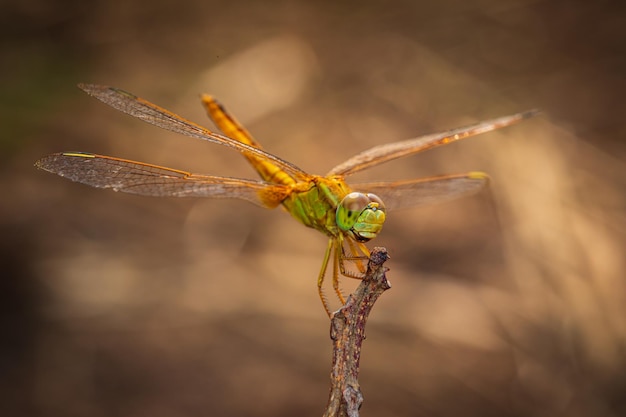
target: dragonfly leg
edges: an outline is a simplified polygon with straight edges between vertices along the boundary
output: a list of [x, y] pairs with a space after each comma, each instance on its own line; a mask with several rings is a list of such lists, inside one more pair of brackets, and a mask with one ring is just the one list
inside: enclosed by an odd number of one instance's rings
[[[343, 306], [346, 301], [339, 284], [340, 275], [357, 279], [363, 279], [366, 271], [364, 263], [369, 257], [369, 251], [363, 243], [353, 241], [348, 238], [348, 244], [350, 251], [350, 255], [346, 254], [344, 248], [344, 239], [342, 235], [338, 237], [329, 239], [323, 260], [317, 283], [318, 291], [323, 306], [329, 317], [331, 316], [331, 310], [326, 296], [323, 290], [323, 285], [329, 262], [332, 255], [332, 285], [337, 297]], [[346, 268], [344, 261], [351, 261], [356, 263], [358, 271], [351, 271]]]
[[333, 288], [336, 294], [342, 305], [346, 304], [345, 303], [345, 298], [339, 286], [339, 273], [342, 265], [341, 258], [343, 255], [343, 247], [341, 243], [337, 244], [339, 245], [335, 245], [333, 253], [333, 281], [332, 279]]
[[[347, 255], [342, 244], [341, 247], [341, 252], [339, 258], [339, 267], [342, 275], [350, 278], [363, 279], [366, 272], [366, 268], [364, 262], [369, 259], [369, 251], [363, 243], [355, 242], [350, 239], [347, 239], [351, 255]], [[351, 271], [346, 268], [344, 261], [349, 261], [354, 262], [358, 271]]]
[[[318, 293], [324, 308], [330, 318], [331, 312], [328, 302], [324, 293], [323, 292], [323, 283], [331, 253], [335, 246], [335, 241], [331, 238], [329, 241], [326, 251], [324, 255], [322, 266], [319, 274], [317, 283], [318, 289]], [[335, 264], [335, 262], [332, 263]]]
[[[352, 239], [347, 239], [348, 245], [350, 249], [352, 256], [346, 256], [344, 252], [343, 257], [344, 260], [353, 261], [361, 274], [366, 274], [366, 267], [364, 262], [369, 259], [370, 253], [366, 246], [362, 243], [353, 241]], [[359, 251], [362, 255], [358, 255]]]

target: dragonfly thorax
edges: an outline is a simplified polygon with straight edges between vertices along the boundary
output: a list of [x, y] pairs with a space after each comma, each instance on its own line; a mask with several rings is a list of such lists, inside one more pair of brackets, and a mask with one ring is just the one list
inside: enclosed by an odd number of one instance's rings
[[346, 233], [358, 242], [366, 242], [374, 238], [382, 229], [383, 224], [385, 220], [385, 208], [384, 204], [380, 198], [374, 194], [369, 193], [367, 194], [357, 192], [353, 192], [346, 195], [336, 208], [336, 222], [339, 229]]

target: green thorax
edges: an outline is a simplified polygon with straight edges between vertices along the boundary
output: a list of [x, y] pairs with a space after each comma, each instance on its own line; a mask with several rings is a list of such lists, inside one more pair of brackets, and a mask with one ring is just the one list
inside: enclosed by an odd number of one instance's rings
[[306, 226], [316, 229], [332, 237], [339, 235], [341, 232], [337, 226], [335, 217], [336, 209], [341, 200], [351, 191], [349, 187], [343, 180], [342, 176], [333, 176], [329, 177], [313, 176], [310, 182], [306, 183], [298, 183], [294, 185], [294, 190], [282, 203], [288, 212], [295, 218]]

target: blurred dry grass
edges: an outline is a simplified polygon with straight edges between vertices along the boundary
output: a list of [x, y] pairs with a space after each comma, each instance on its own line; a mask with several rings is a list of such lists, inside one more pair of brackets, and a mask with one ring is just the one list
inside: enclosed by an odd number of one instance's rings
[[287, 215], [234, 201], [157, 200], [94, 190], [36, 171], [31, 164], [42, 155], [62, 150], [93, 151], [212, 174], [254, 177], [241, 157], [225, 149], [163, 132], [108, 109], [73, 88], [78, 81], [117, 85], [198, 122], [205, 120], [197, 95], [208, 91], [225, 103], [269, 150], [313, 173], [322, 173], [361, 149], [534, 107], [543, 108], [545, 115], [516, 127], [380, 167], [356, 178], [394, 179], [473, 170], [486, 170], [494, 178], [489, 192], [449, 204], [394, 213], [376, 244], [389, 248], [392, 287], [373, 311], [362, 363], [363, 414], [394, 416], [624, 416], [626, 312], [625, 296], [626, 190], [624, 124], [626, 10], [620, 2], [479, 1], [405, 2], [208, 2], [31, 1], [2, 6], [3, 54], [0, 103], [2, 114], [2, 280], [0, 326], [1, 415], [92, 416], [277, 415], [320, 414], [326, 401], [330, 354], [328, 323], [315, 293], [315, 280], [326, 238], [293, 222]]

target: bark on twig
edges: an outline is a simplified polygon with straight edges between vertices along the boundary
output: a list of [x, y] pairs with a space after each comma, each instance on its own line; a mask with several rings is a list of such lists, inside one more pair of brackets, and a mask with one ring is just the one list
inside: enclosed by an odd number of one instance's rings
[[331, 373], [331, 386], [328, 404], [323, 417], [358, 417], [363, 398], [358, 381], [361, 346], [365, 336], [365, 327], [368, 315], [379, 296], [390, 287], [385, 275], [387, 268], [382, 265], [389, 258], [386, 249], [377, 247], [372, 251], [365, 277], [354, 293], [350, 295], [345, 305], [332, 315], [331, 322], [331, 338], [333, 342], [333, 365]]

